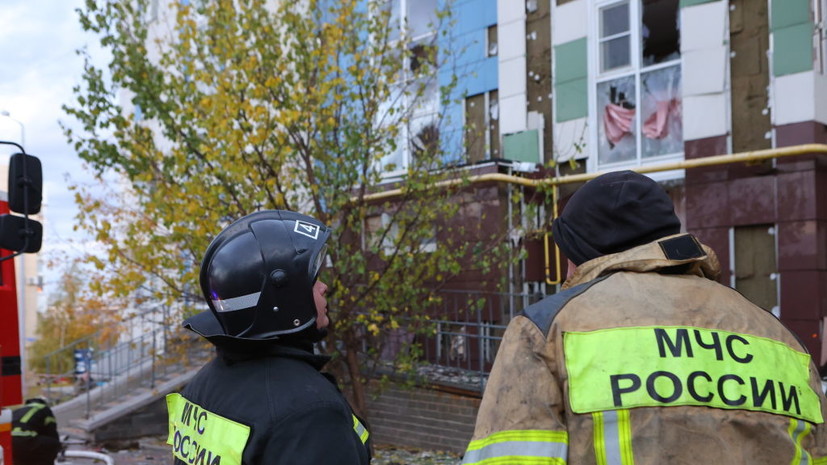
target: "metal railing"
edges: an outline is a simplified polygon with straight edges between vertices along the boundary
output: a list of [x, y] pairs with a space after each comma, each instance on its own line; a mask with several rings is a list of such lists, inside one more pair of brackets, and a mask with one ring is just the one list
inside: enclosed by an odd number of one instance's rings
[[542, 293], [497, 293], [477, 291], [440, 291], [438, 307], [428, 311], [437, 317], [432, 322], [432, 330], [419, 335], [403, 329], [386, 332], [383, 343], [382, 359], [391, 359], [408, 345], [416, 342], [422, 351], [421, 364], [417, 369], [418, 375], [427, 382], [465, 390], [482, 392], [508, 322], [523, 309], [546, 296]]
[[[202, 342], [188, 331], [180, 331], [165, 323], [168, 313], [165, 309], [138, 316], [118, 342], [108, 347], [99, 346], [100, 337], [97, 333], [74, 342], [45, 356], [46, 373], [40, 374], [45, 381], [44, 396], [54, 404], [69, 401], [83, 403], [83, 413], [86, 419], [102, 406], [144, 388], [153, 389], [161, 378], [202, 364], [210, 352]], [[507, 324], [519, 311], [546, 296], [541, 293], [501, 293], [447, 290], [440, 292], [437, 306], [428, 310], [434, 317], [430, 331], [415, 335], [401, 329], [385, 333], [383, 357], [388, 358], [415, 341], [421, 349], [422, 364], [418, 370], [420, 375], [431, 383], [473, 391], [482, 392]], [[74, 355], [75, 351], [86, 351], [89, 355], [79, 364], [67, 364], [68, 354]], [[59, 378], [74, 380], [66, 389], [55, 388], [53, 381]]]
[[[142, 388], [154, 389], [159, 379], [204, 360], [204, 348], [196, 342], [196, 338], [168, 324], [169, 310], [165, 308], [143, 313], [123, 323], [125, 330], [117, 342], [107, 347], [101, 346], [102, 337], [100, 332], [73, 342], [43, 357], [46, 373], [40, 374], [44, 387], [43, 394], [53, 405], [76, 399], [82, 399], [84, 416], [87, 420], [95, 410], [130, 393], [134, 393]], [[56, 380], [69, 380], [72, 384], [55, 385]], [[67, 360], [75, 361], [67, 365]]]

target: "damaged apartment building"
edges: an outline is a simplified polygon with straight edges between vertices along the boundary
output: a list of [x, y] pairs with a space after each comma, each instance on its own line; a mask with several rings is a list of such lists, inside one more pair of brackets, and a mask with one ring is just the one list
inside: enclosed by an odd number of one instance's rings
[[[648, 174], [669, 191], [685, 229], [716, 250], [723, 272], [720, 279], [776, 315], [800, 336], [820, 366], [827, 361], [824, 326], [827, 309], [827, 154], [813, 145], [801, 148], [796, 155], [702, 167], [686, 167], [687, 162], [720, 155], [773, 151], [806, 144], [827, 144], [827, 0], [373, 0], [364, 2], [389, 10], [393, 34], [410, 34], [413, 45], [433, 41], [456, 49], [449, 67], [438, 69], [434, 84], [426, 87], [426, 104], [417, 104], [410, 127], [401, 133], [398, 148], [381, 162], [395, 165], [399, 173], [389, 173], [388, 184], [401, 180], [417, 144], [437, 117], [452, 125], [436, 134], [473, 177], [494, 174], [533, 180], [627, 169], [658, 169]], [[492, 335], [516, 312], [540, 296], [555, 293], [565, 272], [549, 237], [550, 220], [580, 183], [561, 183], [556, 198], [516, 183], [484, 178], [462, 194], [469, 205], [458, 220], [504, 236], [523, 259], [498, 269], [499, 279], [486, 279], [471, 269], [450, 282], [452, 292], [488, 292], [488, 310], [474, 326], [454, 325], [448, 333]], [[435, 359], [459, 358], [486, 364], [492, 359], [496, 344], [470, 345], [455, 334], [437, 345]], [[450, 8], [449, 30], [445, 36], [434, 31], [436, 9]], [[457, 98], [446, 105], [437, 97], [439, 88], [455, 81]], [[514, 190], [524, 193], [515, 203]]]

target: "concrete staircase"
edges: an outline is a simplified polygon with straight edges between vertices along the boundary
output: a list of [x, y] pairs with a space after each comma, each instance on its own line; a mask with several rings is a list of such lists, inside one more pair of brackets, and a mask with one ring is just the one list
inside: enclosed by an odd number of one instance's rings
[[[164, 434], [167, 430], [165, 394], [181, 390], [212, 355], [212, 349], [201, 340], [185, 333], [179, 333], [169, 340], [170, 350], [158, 350], [154, 333], [151, 346], [146, 343], [146, 335], [141, 335], [139, 340], [128, 340], [95, 355], [95, 366], [100, 367], [97, 371], [91, 370], [94, 387], [53, 406], [60, 434], [97, 443], [113, 440], [122, 440]], [[166, 346], [168, 334], [164, 334], [164, 344]]]
[[[101, 387], [96, 388], [69, 401], [58, 405], [53, 409], [56, 416], [61, 434], [84, 439], [92, 443], [116, 440], [123, 440], [164, 434], [167, 430], [165, 398], [166, 394], [180, 390], [197, 372], [200, 367], [174, 371], [157, 379], [154, 386], [148, 386], [144, 378], [137, 374], [136, 378], [119, 380], [118, 394], [103, 403], [98, 399], [108, 394], [101, 391]], [[88, 408], [93, 399], [99, 400], [93, 407]]]

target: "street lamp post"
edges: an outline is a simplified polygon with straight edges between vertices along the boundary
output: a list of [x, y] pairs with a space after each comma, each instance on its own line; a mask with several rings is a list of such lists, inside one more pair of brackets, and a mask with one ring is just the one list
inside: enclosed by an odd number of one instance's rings
[[22, 122], [14, 118], [10, 115], [9, 111], [5, 110], [0, 111], [0, 115], [4, 116], [11, 121], [19, 125], [20, 129], [20, 145], [25, 147], [25, 128]]

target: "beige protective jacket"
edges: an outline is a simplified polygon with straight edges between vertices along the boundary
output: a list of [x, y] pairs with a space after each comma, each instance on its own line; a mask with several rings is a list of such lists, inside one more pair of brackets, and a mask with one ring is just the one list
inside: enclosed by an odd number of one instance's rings
[[720, 271], [715, 253], [684, 233], [581, 264], [560, 292], [529, 307], [511, 321], [505, 333], [484, 394], [473, 437], [464, 458], [463, 464], [803, 464], [826, 463], [825, 400], [817, 370], [800, 341], [770, 313], [755, 305], [735, 291], [714, 281]]

